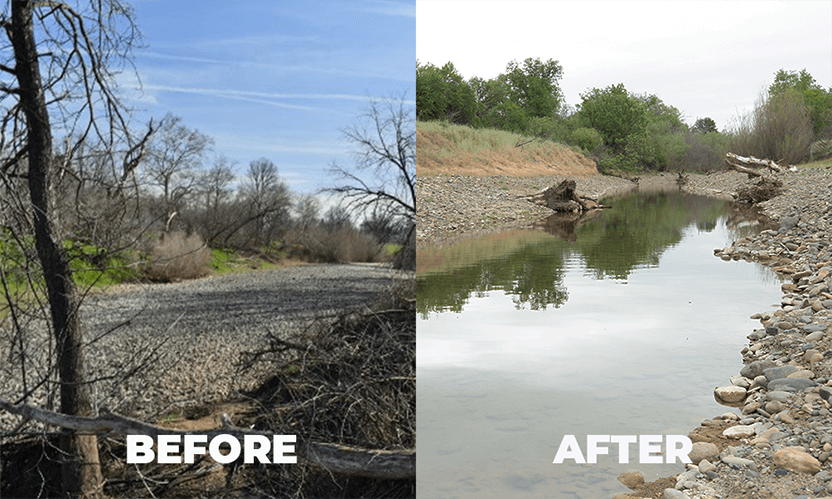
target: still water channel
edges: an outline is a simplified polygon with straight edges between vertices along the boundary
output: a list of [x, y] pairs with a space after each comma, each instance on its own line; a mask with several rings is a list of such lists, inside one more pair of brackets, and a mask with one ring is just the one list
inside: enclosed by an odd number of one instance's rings
[[712, 388], [726, 384], [743, 366], [740, 351], [758, 322], [748, 319], [751, 314], [768, 310], [781, 299], [779, 279], [765, 267], [741, 261], [723, 261], [713, 255], [713, 249], [725, 247], [743, 235], [761, 228], [729, 202], [671, 191], [639, 192], [603, 201], [614, 206], [590, 221], [550, 221], [545, 230], [523, 230], [491, 235], [450, 247], [418, 252], [417, 374], [418, 378], [417, 427], [417, 487], [419, 498], [535, 497], [598, 499], [629, 491], [615, 479], [622, 472], [639, 469], [648, 481], [684, 471], [682, 464], [639, 464], [636, 444], [631, 447], [629, 464], [619, 464], [617, 445], [610, 444], [610, 456], [599, 456], [598, 464], [552, 463], [564, 434], [575, 435], [586, 454], [586, 435], [686, 435], [703, 420], [731, 410], [714, 402]]

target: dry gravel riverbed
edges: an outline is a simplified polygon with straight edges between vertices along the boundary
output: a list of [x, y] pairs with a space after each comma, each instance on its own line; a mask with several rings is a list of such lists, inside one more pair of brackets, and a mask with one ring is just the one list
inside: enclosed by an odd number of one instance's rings
[[[769, 230], [744, 238], [725, 248], [715, 248], [715, 257], [755, 261], [770, 267], [784, 278], [782, 302], [773, 308], [760, 304], [761, 310], [748, 312], [751, 317], [760, 321], [760, 329], [727, 333], [748, 335], [749, 344], [740, 353], [746, 367], [715, 390], [715, 397], [727, 405], [726, 414], [702, 422], [690, 435], [695, 444], [694, 463], [681, 470], [679, 475], [648, 484], [639, 483], [638, 477], [625, 477], [635, 492], [617, 497], [728, 499], [741, 498], [797, 499], [832, 496], [832, 174], [826, 167], [776, 174], [785, 183], [781, 195], [758, 205], [759, 210], [779, 225], [779, 230]], [[420, 179], [417, 200], [419, 208], [418, 245], [443, 245], [487, 231], [529, 225], [552, 212], [520, 198], [562, 181], [565, 177], [516, 178], [496, 177], [477, 178], [448, 175]], [[739, 188], [753, 183], [745, 174], [722, 172], [708, 175], [689, 175], [684, 191], [727, 198]], [[634, 188], [633, 183], [617, 177], [576, 177], [578, 195], [597, 197]], [[663, 175], [641, 178], [640, 185], [674, 184], [677, 176]]]
[[[268, 368], [241, 370], [238, 365], [241, 353], [264, 347], [269, 333], [283, 334], [308, 325], [313, 318], [332, 315], [345, 310], [359, 309], [373, 302], [407, 274], [376, 264], [316, 264], [201, 279], [172, 284], [124, 285], [86, 297], [81, 310], [89, 341], [88, 374], [104, 379], [95, 385], [95, 401], [99, 408], [145, 418], [176, 412], [183, 406], [209, 403], [233, 396], [235, 391], [248, 388], [264, 380]], [[21, 392], [20, 369], [4, 360], [9, 359], [9, 332], [4, 330], [0, 340], [0, 356], [4, 361], [0, 367], [0, 396], [15, 401]], [[26, 325], [29, 336], [28, 352], [33, 360], [43, 360], [49, 338], [35, 321]], [[4, 414], [0, 420], [0, 433], [9, 430], [16, 420]], [[54, 407], [57, 402], [44, 400], [40, 390], [30, 402]], [[29, 381], [36, 378], [36, 366], [32, 363], [27, 367]], [[133, 376], [124, 376], [134, 369]]]

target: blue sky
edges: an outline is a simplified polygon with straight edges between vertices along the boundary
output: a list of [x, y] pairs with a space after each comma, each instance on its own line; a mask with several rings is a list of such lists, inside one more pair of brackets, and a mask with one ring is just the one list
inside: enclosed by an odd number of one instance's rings
[[252, 160], [263, 157], [271, 159], [293, 192], [308, 193], [335, 182], [325, 171], [333, 161], [349, 165], [351, 146], [343, 140], [341, 130], [358, 122], [370, 99], [404, 95], [409, 104], [415, 105], [415, 1], [250, 1], [138, 0], [131, 2], [146, 46], [135, 51], [135, 62], [142, 90], [130, 90], [136, 87], [135, 77], [124, 73], [120, 79], [129, 105], [137, 109], [136, 125], [152, 116], [157, 120], [169, 112], [183, 119], [183, 124], [215, 138], [214, 151], [237, 161], [236, 171], [242, 175]]

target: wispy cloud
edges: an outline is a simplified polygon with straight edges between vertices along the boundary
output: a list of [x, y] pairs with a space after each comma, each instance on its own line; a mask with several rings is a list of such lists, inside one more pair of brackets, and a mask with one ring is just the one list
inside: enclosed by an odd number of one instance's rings
[[379, 1], [365, 2], [358, 2], [363, 11], [377, 14], [415, 18], [416, 16], [415, 2], [401, 2], [378, 0]]
[[[285, 74], [289, 72], [299, 74], [322, 74], [345, 77], [381, 79], [412, 80], [409, 75], [401, 75], [363, 70], [347, 69], [329, 66], [330, 67], [308, 65], [290, 64], [282, 64], [270, 62], [262, 62], [243, 59], [230, 60], [232, 59], [207, 58], [179, 55], [172, 53], [148, 52], [142, 52], [140, 56], [152, 59], [200, 64], [220, 65], [226, 67], [233, 66], [267, 70], [273, 73]], [[314, 51], [308, 49], [305, 53], [309, 56], [316, 55]], [[206, 52], [211, 52], [203, 45], [202, 50]], [[321, 53], [331, 55], [332, 51]]]
[[369, 102], [374, 97], [345, 94], [296, 94], [263, 92], [184, 86], [145, 84], [140, 89], [161, 92], [172, 92], [193, 94], [256, 102], [284, 108], [313, 111], [331, 111], [327, 108], [298, 105], [281, 102], [279, 100], [335, 100]]

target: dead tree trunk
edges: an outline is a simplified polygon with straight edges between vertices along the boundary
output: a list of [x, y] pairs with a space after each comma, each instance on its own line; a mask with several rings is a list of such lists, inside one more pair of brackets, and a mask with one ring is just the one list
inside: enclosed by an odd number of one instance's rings
[[783, 169], [770, 160], [761, 160], [752, 157], [747, 158], [731, 153], [727, 153], [725, 163], [728, 168], [748, 175], [749, 179], [753, 177], [760, 178], [756, 184], [739, 188], [734, 195], [735, 199], [739, 202], [754, 204], [769, 200], [780, 194], [783, 185], [782, 181], [772, 176], [756, 170], [749, 167], [766, 167], [775, 172], [783, 172]]
[[605, 208], [591, 198], [578, 196], [576, 192], [576, 182], [573, 180], [565, 180], [556, 186], [552, 186], [537, 194], [527, 197], [531, 202], [547, 207], [555, 211], [562, 212], [583, 212], [599, 208]]
[[785, 170], [773, 161], [768, 159], [760, 159], [752, 157], [744, 157], [728, 152], [726, 156], [725, 162], [729, 169], [733, 169], [742, 173], [745, 173], [751, 176], [765, 176], [761, 173], [750, 169], [751, 167], [756, 168], [767, 168], [773, 172], [781, 173]]
[[[85, 378], [85, 365], [82, 347], [82, 328], [78, 313], [79, 297], [72, 278], [69, 264], [60, 242], [56, 241], [50, 219], [50, 169], [53, 163], [51, 129], [38, 61], [38, 55], [33, 26], [33, 1], [13, 0], [11, 4], [11, 21], [9, 29], [15, 57], [14, 73], [19, 84], [20, 103], [26, 117], [28, 172], [28, 182], [34, 221], [36, 250], [42, 266], [47, 289], [53, 331], [56, 341], [57, 362], [60, 379], [61, 412], [69, 415], [88, 416], [92, 414], [90, 391]], [[66, 431], [61, 440], [62, 450], [66, 453], [62, 468], [62, 477], [65, 493], [73, 497], [96, 497], [101, 495], [103, 482], [98, 456], [97, 439], [94, 435], [82, 435]]]
[[[416, 455], [414, 450], [380, 450], [357, 448], [336, 444], [305, 441], [300, 437], [295, 448], [295, 454], [300, 458], [324, 467], [329, 471], [336, 474], [382, 479], [411, 479], [415, 477], [416, 469]], [[148, 435], [154, 437], [161, 435], [180, 435], [195, 434], [206, 435], [210, 438], [220, 434], [231, 434], [239, 437], [247, 435], [258, 435], [271, 436], [271, 433], [230, 426], [208, 430], [188, 431], [176, 430], [149, 424], [113, 413], [106, 413], [95, 418], [67, 416], [24, 404], [13, 405], [0, 398], [0, 408], [47, 424], [87, 432]]]

